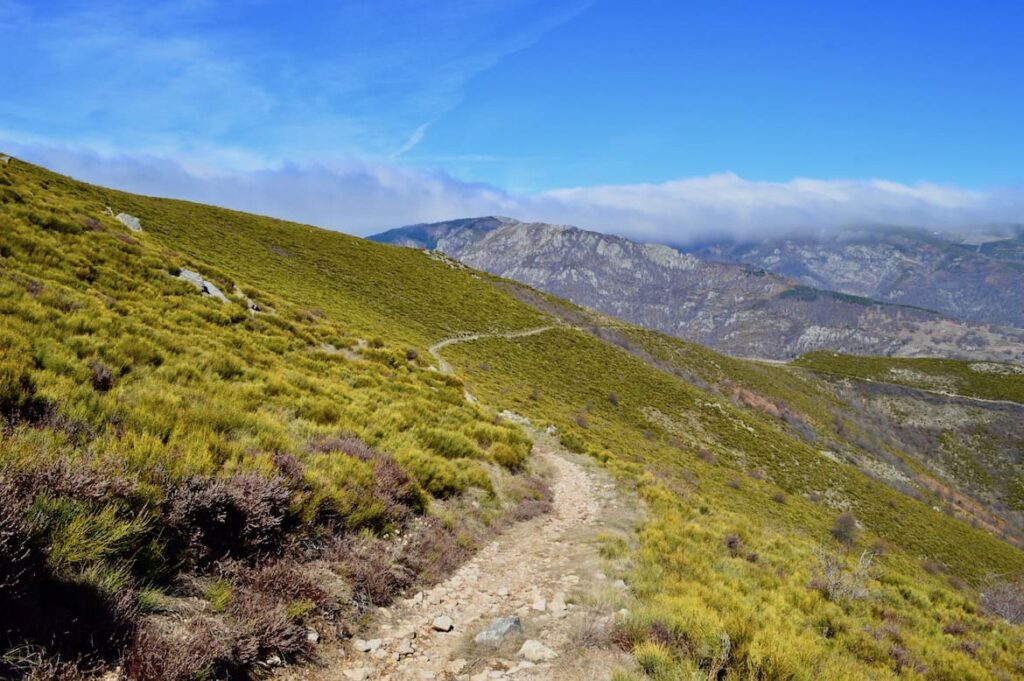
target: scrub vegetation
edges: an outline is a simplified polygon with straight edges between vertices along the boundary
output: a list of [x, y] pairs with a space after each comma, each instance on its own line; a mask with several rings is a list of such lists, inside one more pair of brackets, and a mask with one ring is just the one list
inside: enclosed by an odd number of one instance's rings
[[[317, 591], [299, 562], [323, 560], [354, 593], [342, 600], [358, 605], [383, 604], [414, 580], [433, 551], [463, 552], [475, 542], [471, 524], [494, 525], [506, 511], [502, 501], [520, 485], [510, 474], [521, 470], [532, 443], [521, 429], [466, 401], [460, 379], [433, 371], [409, 345], [424, 337], [421, 327], [384, 324], [408, 305], [458, 324], [489, 321], [483, 310], [507, 311], [509, 326], [537, 316], [520, 305], [493, 305], [499, 294], [472, 278], [397, 251], [390, 271], [355, 252], [348, 255], [362, 264], [360, 295], [273, 267], [283, 257], [263, 246], [264, 271], [257, 285], [232, 268], [255, 258], [253, 252], [206, 260], [177, 251], [155, 226], [183, 235], [194, 229], [196, 255], [231, 240], [215, 230], [249, 222], [238, 214], [100, 191], [19, 163], [0, 170], [0, 415], [0, 540], [3, 544], [0, 585], [5, 674], [31, 668], [34, 660], [59, 658], [88, 668], [115, 660], [128, 648], [127, 674], [146, 679], [249, 668], [269, 656], [294, 657], [309, 653], [301, 625], [319, 615], [337, 617], [346, 603]], [[168, 597], [209, 602], [195, 629], [223, 649], [212, 649], [146, 625], [145, 611], [175, 607]], [[302, 226], [275, 232], [268, 221], [252, 217], [250, 226], [298, 255]], [[154, 670], [168, 648], [207, 648], [204, 659], [180, 661], [186, 670]], [[228, 296], [223, 303], [176, 276], [185, 268], [198, 272]], [[106, 206], [142, 214], [144, 232], [128, 232]], [[441, 522], [471, 497], [479, 500], [477, 518]], [[450, 281], [417, 300], [412, 282], [441, 275]], [[405, 536], [405, 554], [392, 556], [375, 543], [398, 532]], [[340, 271], [347, 264], [313, 243], [308, 248]], [[291, 275], [313, 300], [286, 298]], [[269, 571], [278, 571], [286, 588], [268, 594]], [[461, 317], [455, 300], [482, 300]], [[389, 561], [401, 575], [387, 578]]]
[[931, 358], [889, 358], [849, 355], [827, 352], [815, 352], [800, 357], [794, 364], [819, 372], [836, 376], [901, 384], [915, 388], [945, 392], [976, 398], [1024, 403], [1024, 368], [1017, 365], [1003, 363]]
[[[1024, 570], [1024, 554], [987, 527], [936, 506], [935, 499], [866, 474], [860, 457], [889, 457], [923, 476], [928, 469], [894, 442], [870, 443], [871, 419], [853, 419], [843, 394], [813, 371], [736, 359], [592, 315], [555, 299], [418, 253], [299, 225], [184, 202], [146, 198], [88, 186], [15, 160], [0, 169], [0, 518], [0, 675], [74, 679], [118, 664], [127, 679], [238, 678], [314, 653], [307, 629], [342, 636], [357, 628], [363, 614], [419, 582], [439, 579], [500, 525], [543, 511], [546, 491], [530, 472], [528, 433], [497, 415], [506, 408], [556, 430], [567, 448], [588, 455], [642, 495], [648, 513], [634, 540], [608, 549], [632, 562], [629, 586], [642, 604], [621, 621], [614, 637], [637, 661], [616, 678], [701, 679], [1006, 679], [1024, 675], [1024, 628], [1009, 621]], [[450, 336], [545, 327], [551, 330], [515, 338], [484, 337], [444, 348], [454, 377], [433, 369], [428, 346]], [[177, 277], [184, 269], [198, 273], [228, 297], [225, 303]], [[113, 216], [123, 211], [139, 218], [144, 231], [132, 233]]]

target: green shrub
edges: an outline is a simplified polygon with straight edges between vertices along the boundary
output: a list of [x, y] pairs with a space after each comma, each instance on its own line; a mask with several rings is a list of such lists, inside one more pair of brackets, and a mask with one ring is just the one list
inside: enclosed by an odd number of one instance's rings
[[36, 384], [25, 365], [15, 360], [3, 359], [0, 363], [0, 415], [9, 418], [16, 418], [28, 415], [38, 404], [36, 397]]
[[420, 431], [419, 436], [423, 444], [437, 454], [449, 459], [457, 459], [462, 458], [475, 459], [484, 458], [483, 452], [470, 440], [460, 433], [436, 428], [429, 428]]
[[488, 452], [494, 462], [508, 469], [513, 471], [521, 469], [527, 457], [527, 451], [522, 448], [516, 448], [503, 442], [499, 442], [492, 445]]
[[644, 642], [637, 646], [633, 652], [639, 667], [649, 676], [661, 680], [669, 680], [675, 672], [675, 661], [671, 653], [667, 648], [660, 644], [649, 642]]
[[561, 433], [560, 438], [561, 444], [570, 451], [581, 454], [586, 452], [587, 448], [586, 443], [582, 437], [575, 433], [570, 431]]
[[210, 604], [211, 610], [215, 613], [222, 613], [226, 611], [231, 603], [234, 592], [234, 588], [232, 584], [226, 580], [222, 579], [218, 579], [211, 582], [206, 590], [205, 595]]

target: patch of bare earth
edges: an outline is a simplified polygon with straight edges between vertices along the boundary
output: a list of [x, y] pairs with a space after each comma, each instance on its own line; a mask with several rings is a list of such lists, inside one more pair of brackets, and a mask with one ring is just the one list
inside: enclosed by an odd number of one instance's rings
[[[279, 677], [297, 681], [390, 679], [398, 680], [459, 679], [608, 679], [613, 669], [630, 665], [631, 659], [612, 643], [614, 622], [632, 602], [628, 587], [618, 576], [626, 571], [625, 558], [602, 558], [601, 542], [627, 542], [637, 519], [637, 506], [588, 461], [564, 451], [553, 438], [539, 435], [533, 455], [553, 470], [553, 511], [514, 526], [494, 540], [441, 584], [376, 612], [358, 637], [321, 651], [320, 665], [284, 670]], [[489, 626], [502, 633], [487, 641], [474, 640]], [[505, 627], [492, 625], [503, 618]]]

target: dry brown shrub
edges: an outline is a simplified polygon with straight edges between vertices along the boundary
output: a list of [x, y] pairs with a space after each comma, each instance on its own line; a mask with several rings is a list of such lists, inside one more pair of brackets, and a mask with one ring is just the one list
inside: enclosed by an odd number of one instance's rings
[[250, 558], [256, 555], [277, 553], [282, 546], [290, 496], [289, 490], [281, 478], [268, 478], [252, 473], [243, 473], [224, 479], [191, 477], [168, 494], [165, 522], [181, 545], [187, 561], [202, 568], [224, 558]]

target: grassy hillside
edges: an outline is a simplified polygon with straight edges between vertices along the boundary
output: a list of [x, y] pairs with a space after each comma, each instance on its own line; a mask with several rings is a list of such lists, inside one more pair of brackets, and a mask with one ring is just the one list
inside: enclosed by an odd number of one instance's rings
[[1024, 404], [1024, 367], [1012, 364], [932, 358], [886, 358], [849, 355], [827, 352], [818, 352], [805, 355], [796, 360], [795, 364], [818, 372], [844, 377], [906, 385], [910, 387], [983, 399], [1009, 401]]
[[[318, 615], [336, 617], [345, 604], [312, 588], [294, 563], [292, 544], [317, 557], [381, 549], [354, 544], [347, 537], [382, 537], [399, 530], [421, 534], [425, 550], [459, 551], [474, 542], [461, 523], [421, 523], [424, 512], [441, 519], [465, 494], [482, 495], [485, 525], [533, 488], [500, 472], [519, 468], [530, 447], [525, 433], [464, 400], [460, 380], [432, 371], [422, 357], [425, 340], [453, 329], [515, 327], [539, 317], [466, 272], [348, 237], [187, 204], [138, 198], [89, 187], [17, 162], [0, 170], [0, 415], [0, 489], [5, 561], [0, 566], [6, 645], [25, 653], [9, 664], [14, 670], [38, 650], [91, 664], [116, 657], [126, 644], [157, 657], [162, 644], [151, 630], [135, 645], [142, 610], [160, 610], [168, 595], [206, 598], [213, 572], [238, 571], [221, 589], [254, 590], [255, 566], [292, 573], [290, 591], [265, 594], [259, 616], [219, 604], [225, 615], [207, 624], [224, 629], [252, 654], [216, 653], [197, 667], [244, 668], [266, 655], [295, 656], [306, 652], [294, 632]], [[379, 600], [389, 594], [359, 593], [353, 560], [341, 558], [333, 570], [357, 599]], [[224, 303], [178, 278], [183, 268], [196, 270], [228, 296]], [[141, 216], [143, 232], [131, 232], [108, 213], [107, 205]]]
[[[1011, 402], [975, 400], [904, 387], [905, 384], [847, 380], [846, 376], [805, 369], [800, 362], [787, 364], [739, 360], [669, 336], [597, 318], [590, 327], [597, 334], [656, 367], [709, 390], [756, 417], [779, 424], [832, 457], [854, 465], [873, 478], [966, 521], [985, 528], [1020, 547], [1024, 545], [1024, 471], [1019, 464], [1024, 458], [1024, 406]], [[871, 358], [877, 366], [901, 366], [905, 361], [901, 359]], [[1013, 365], [990, 365], [1010, 371]]]
[[[1024, 576], [1024, 552], [880, 481], [826, 448], [864, 451], [854, 440], [868, 424], [834, 428], [844, 402], [815, 374], [732, 359], [624, 325], [594, 333], [565, 326], [519, 339], [486, 338], [444, 348], [458, 378], [431, 370], [427, 345], [461, 332], [515, 330], [551, 324], [556, 316], [589, 325], [595, 318], [555, 299], [402, 249], [285, 222], [182, 202], [139, 197], [81, 184], [16, 161], [0, 168], [0, 408], [4, 421], [0, 451], [0, 606], [6, 674], [54, 673], [56, 656], [99, 668], [120, 658], [130, 679], [243, 675], [270, 656], [299, 657], [309, 653], [303, 627], [326, 620], [355, 628], [364, 609], [453, 564], [504, 520], [543, 509], [544, 489], [529, 472], [527, 435], [494, 414], [504, 408], [557, 428], [566, 446], [589, 454], [641, 494], [649, 510], [638, 536], [630, 584], [643, 605], [621, 623], [620, 642], [634, 650], [640, 671], [653, 677], [757, 679], [1008, 678], [1024, 673], [1024, 630], [984, 613], [976, 590], [991, 576]], [[223, 303], [179, 277], [192, 270], [228, 297]], [[143, 232], [131, 232], [113, 216], [123, 211], [141, 219]], [[189, 621], [187, 632], [167, 622]]]
[[[451, 351], [475, 394], [563, 430], [563, 441], [593, 454], [625, 477], [636, 480], [651, 507], [651, 520], [641, 533], [634, 586], [648, 607], [630, 617], [628, 635], [652, 659], [651, 668], [700, 669], [728, 668], [739, 678], [888, 678], [916, 667], [928, 678], [989, 678], [992, 669], [1017, 670], [1022, 631], [982, 618], [963, 579], [978, 584], [991, 572], [1016, 574], [1023, 568], [1020, 551], [863, 475], [857, 468], [833, 461], [779, 423], [772, 424], [698, 390], [580, 331], [557, 330], [517, 341], [489, 340], [458, 346]], [[868, 599], [831, 599], [812, 587], [823, 577], [819, 550], [852, 565], [865, 550], [875, 552]], [[852, 512], [865, 529], [848, 548], [833, 538], [831, 531], [840, 511]], [[957, 627], [967, 622], [969, 641], [985, 647], [986, 653], [966, 653], [961, 638], [943, 632]]]

